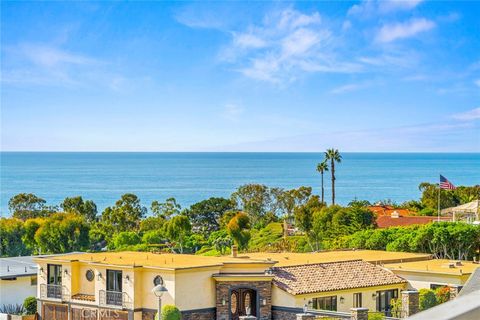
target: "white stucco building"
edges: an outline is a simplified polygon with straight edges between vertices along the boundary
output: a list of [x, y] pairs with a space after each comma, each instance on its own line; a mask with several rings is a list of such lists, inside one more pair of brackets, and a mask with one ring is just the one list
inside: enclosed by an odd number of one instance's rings
[[28, 296], [36, 296], [37, 284], [37, 266], [32, 256], [28, 256], [24, 257], [0, 258], [0, 305], [15, 304], [21, 305]]

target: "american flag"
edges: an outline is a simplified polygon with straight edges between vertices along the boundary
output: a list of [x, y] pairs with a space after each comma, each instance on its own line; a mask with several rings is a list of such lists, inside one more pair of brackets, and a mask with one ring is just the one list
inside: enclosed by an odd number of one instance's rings
[[456, 189], [456, 188], [451, 182], [447, 180], [444, 176], [440, 175], [440, 187], [441, 189], [452, 190]]

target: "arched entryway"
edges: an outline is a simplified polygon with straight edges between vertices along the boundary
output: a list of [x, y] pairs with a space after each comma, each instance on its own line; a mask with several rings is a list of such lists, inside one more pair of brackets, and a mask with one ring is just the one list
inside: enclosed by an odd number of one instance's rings
[[240, 316], [250, 315], [257, 316], [257, 294], [256, 290], [251, 289], [247, 288], [236, 288], [231, 290], [230, 297], [230, 319], [234, 320], [238, 320]]

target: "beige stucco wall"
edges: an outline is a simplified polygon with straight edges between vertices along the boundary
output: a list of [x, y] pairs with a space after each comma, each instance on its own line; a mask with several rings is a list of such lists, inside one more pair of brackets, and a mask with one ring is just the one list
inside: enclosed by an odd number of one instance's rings
[[17, 277], [16, 280], [0, 280], [0, 306], [6, 304], [18, 304], [22, 305], [25, 299], [30, 296], [36, 296], [37, 290], [36, 291], [37, 285], [31, 285], [31, 276], [25, 276], [23, 277]]
[[136, 277], [135, 281], [139, 288], [137, 292], [137, 296], [135, 299], [135, 308], [141, 308], [156, 309], [158, 305], [158, 299], [151, 291], [154, 286], [153, 281], [156, 276], [159, 275], [164, 279], [164, 285], [168, 291], [162, 297], [162, 305], [170, 304], [174, 304], [175, 290], [175, 275], [173, 271], [166, 270], [148, 269], [141, 269], [136, 273]]
[[429, 273], [427, 274], [418, 272], [404, 271], [395, 270], [394, 273], [399, 276], [405, 279], [409, 282], [409, 288], [419, 290], [425, 288], [430, 289], [430, 284], [451, 285], [464, 285], [469, 278], [470, 274], [458, 275], [449, 274]]
[[[276, 286], [273, 287], [272, 298], [272, 305], [275, 306], [301, 308], [313, 298], [332, 296], [337, 296], [337, 311], [344, 312], [350, 312], [350, 310], [353, 306], [353, 297], [354, 293], [362, 293], [362, 306], [372, 311], [376, 311], [376, 298], [371, 297], [379, 290], [383, 290], [398, 289], [400, 295], [402, 290], [406, 289], [406, 285], [400, 284], [401, 285], [380, 286], [367, 288], [363, 288], [347, 290], [343, 290], [320, 293], [292, 296]], [[340, 297], [344, 297], [344, 303], [340, 302]]]
[[175, 277], [175, 291], [176, 295], [175, 298], [176, 306], [181, 310], [186, 310], [208, 308], [215, 307], [216, 288], [215, 281], [212, 277], [213, 273], [218, 273], [220, 269], [209, 269], [205, 270], [192, 270], [176, 272]]

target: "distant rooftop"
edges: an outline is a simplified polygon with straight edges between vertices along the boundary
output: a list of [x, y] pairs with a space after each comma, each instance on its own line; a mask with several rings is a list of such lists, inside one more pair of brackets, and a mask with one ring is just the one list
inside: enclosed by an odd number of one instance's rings
[[402, 263], [398, 263], [386, 264], [385, 267], [392, 270], [419, 272], [437, 273], [448, 274], [460, 275], [469, 274], [473, 273], [480, 265], [480, 264], [467, 261], [454, 261], [446, 259], [433, 259], [433, 260]]
[[0, 258], [0, 279], [5, 279], [26, 276], [37, 275], [37, 268], [36, 264], [33, 260], [34, 256], [24, 256], [22, 257], [18, 257]]
[[375, 264], [381, 264], [425, 260], [431, 259], [431, 254], [398, 252], [394, 252], [375, 250], [342, 250], [340, 251], [326, 251], [310, 253], [293, 253], [289, 252], [281, 253], [268, 253], [264, 252], [256, 253], [247, 253], [240, 256], [256, 259], [268, 259], [279, 262], [275, 266], [287, 266], [307, 264], [341, 261], [356, 260], [360, 259]]
[[[378, 228], [384, 228], [400, 226], [422, 225], [434, 222], [438, 220], [438, 217], [432, 216], [408, 216], [400, 215], [396, 217], [392, 216], [384, 215], [386, 216], [378, 216], [376, 221]], [[440, 217], [440, 221], [450, 221], [453, 220], [449, 217]]]
[[274, 267], [274, 283], [280, 288], [294, 295], [359, 288], [406, 283], [406, 280], [402, 279], [391, 272], [367, 262], [360, 260], [354, 260], [352, 261], [343, 261], [303, 265], [279, 267]]
[[170, 254], [143, 252], [127, 252], [108, 252], [96, 253], [74, 254], [52, 257], [44, 257], [49, 261], [53, 260], [57, 261], [68, 262], [78, 261], [88, 263], [134, 267], [147, 267], [171, 269], [184, 269], [201, 267], [220, 266], [231, 263], [234, 264], [273, 264], [273, 262], [262, 259], [235, 258], [228, 256], [218, 257], [204, 256], [185, 254]]
[[[55, 255], [24, 256], [3, 258], [0, 258], [0, 279], [5, 279], [26, 276], [37, 275], [37, 264], [33, 259], [40, 258], [47, 258], [58, 257], [66, 254], [57, 254]], [[74, 254], [78, 255], [83, 253], [75, 252]]]

